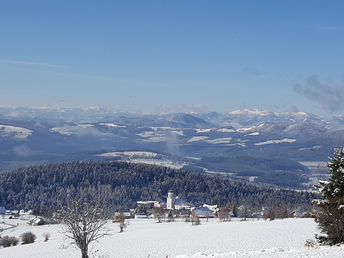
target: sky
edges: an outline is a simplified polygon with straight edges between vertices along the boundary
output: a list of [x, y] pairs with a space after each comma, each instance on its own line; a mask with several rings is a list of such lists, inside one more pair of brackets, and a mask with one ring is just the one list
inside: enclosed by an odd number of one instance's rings
[[344, 56], [343, 52], [344, 36], [343, 1], [293, 0], [283, 1], [235, 0], [169, 0], [105, 1], [2, 0], [0, 4], [0, 106], [49, 107], [77, 107], [98, 106], [135, 112], [217, 111], [222, 112], [246, 108], [252, 108], [279, 111], [303, 111], [319, 114], [342, 114], [344, 109]]

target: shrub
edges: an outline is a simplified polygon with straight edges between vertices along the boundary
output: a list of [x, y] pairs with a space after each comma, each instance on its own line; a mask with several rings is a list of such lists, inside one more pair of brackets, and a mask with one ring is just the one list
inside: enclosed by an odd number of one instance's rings
[[4, 248], [9, 247], [11, 246], [10, 239], [10, 237], [9, 236], [5, 236], [1, 238], [0, 241], [0, 246], [3, 246]]
[[29, 244], [34, 242], [36, 238], [36, 235], [31, 232], [26, 232], [21, 235], [22, 244]]
[[0, 246], [6, 247], [15, 246], [17, 245], [19, 240], [18, 239], [18, 238], [11, 236], [13, 237], [5, 236], [1, 238], [0, 239]]
[[307, 239], [305, 245], [305, 247], [312, 248], [313, 248], [317, 245], [316, 244], [315, 240], [309, 239]]
[[44, 241], [44, 242], [48, 241], [50, 237], [50, 233], [47, 232], [43, 233]]
[[17, 237], [11, 236], [13, 237], [9, 237], [10, 244], [13, 246], [16, 246], [18, 244], [19, 240]]

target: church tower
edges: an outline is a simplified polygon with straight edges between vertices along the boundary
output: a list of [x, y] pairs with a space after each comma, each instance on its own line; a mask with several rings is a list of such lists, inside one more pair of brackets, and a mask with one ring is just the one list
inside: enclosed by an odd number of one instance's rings
[[168, 193], [166, 205], [166, 208], [170, 210], [174, 209], [174, 199], [175, 199], [173, 191], [169, 190]]

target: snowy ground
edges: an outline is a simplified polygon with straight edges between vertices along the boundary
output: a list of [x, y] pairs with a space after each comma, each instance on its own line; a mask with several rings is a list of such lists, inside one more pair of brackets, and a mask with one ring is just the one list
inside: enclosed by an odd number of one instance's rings
[[[109, 227], [113, 229], [113, 234], [103, 239], [91, 248], [91, 257], [108, 258], [116, 258], [157, 257], [161, 258], [172, 257], [178, 258], [233, 257], [343, 257], [344, 247], [320, 247], [308, 248], [304, 246], [307, 239], [313, 239], [317, 230], [316, 225], [312, 219], [290, 219], [271, 221], [248, 221], [244, 222], [234, 221], [221, 223], [214, 219], [208, 222], [204, 221], [198, 226], [193, 226], [189, 223], [181, 222], [157, 223], [152, 220], [130, 220], [129, 224], [124, 233], [117, 233], [119, 229], [117, 224], [109, 223]], [[0, 257], [9, 258], [27, 258], [80, 257], [79, 251], [63, 236], [61, 225], [49, 225], [32, 227], [19, 220], [6, 220], [7, 223], [15, 224], [19, 223], [18, 227], [7, 230], [1, 235], [17, 236], [26, 231], [32, 231], [38, 236], [35, 244], [23, 245], [0, 249]], [[43, 232], [48, 232], [52, 235], [48, 242], [43, 242]]]

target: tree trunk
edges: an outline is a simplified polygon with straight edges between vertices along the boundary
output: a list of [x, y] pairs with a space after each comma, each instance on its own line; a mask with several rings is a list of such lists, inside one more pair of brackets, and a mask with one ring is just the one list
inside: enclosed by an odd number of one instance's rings
[[87, 247], [85, 247], [85, 248], [81, 250], [82, 254], [82, 258], [89, 258], [88, 253]]

